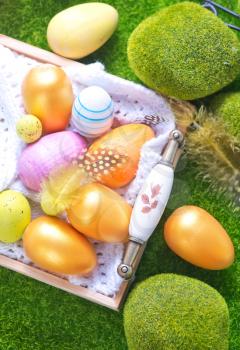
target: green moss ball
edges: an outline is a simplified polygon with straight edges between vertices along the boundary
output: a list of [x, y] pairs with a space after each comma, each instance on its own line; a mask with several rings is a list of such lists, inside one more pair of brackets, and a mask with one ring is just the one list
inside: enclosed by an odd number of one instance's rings
[[221, 89], [233, 81], [240, 72], [240, 43], [235, 33], [226, 26], [223, 21], [216, 16], [210, 11], [197, 4], [189, 2], [183, 2], [165, 8], [145, 20], [134, 30], [129, 39], [128, 46], [128, 56], [130, 66], [138, 77], [147, 85], [157, 91], [163, 94], [185, 100], [192, 100], [210, 95]]
[[215, 96], [210, 102], [210, 108], [216, 117], [220, 118], [225, 122], [226, 126], [226, 127], [230, 133], [240, 139], [240, 92], [230, 92], [228, 93], [221, 93]]
[[149, 278], [142, 282], [131, 292], [124, 309], [124, 326], [129, 350], [209, 350], [228, 350], [229, 320], [228, 308], [224, 299], [216, 290], [201, 281], [184, 276], [171, 274], [162, 274]]

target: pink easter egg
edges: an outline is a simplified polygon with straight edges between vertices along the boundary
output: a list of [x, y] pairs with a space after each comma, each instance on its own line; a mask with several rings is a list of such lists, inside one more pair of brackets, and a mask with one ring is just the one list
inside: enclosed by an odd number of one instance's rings
[[22, 153], [19, 162], [19, 177], [25, 186], [34, 191], [39, 192], [41, 188], [42, 181], [47, 178], [52, 171], [70, 164], [82, 154], [83, 154], [87, 146], [86, 142], [83, 137], [76, 133], [71, 131], [63, 131], [44, 136], [36, 142], [27, 146]]

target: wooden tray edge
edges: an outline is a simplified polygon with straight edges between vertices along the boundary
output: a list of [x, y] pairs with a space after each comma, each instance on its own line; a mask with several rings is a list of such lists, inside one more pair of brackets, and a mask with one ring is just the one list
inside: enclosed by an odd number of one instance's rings
[[[45, 283], [58, 288], [75, 295], [80, 296], [90, 301], [94, 302], [112, 309], [117, 311], [117, 305], [114, 299], [92, 291], [80, 286], [76, 286], [72, 284], [66, 280], [60, 277], [58, 277], [47, 272], [34, 267], [15, 260], [2, 255], [0, 255], [0, 266], [7, 268], [11, 270]], [[97, 299], [95, 298], [97, 294]]]
[[81, 66], [85, 66], [82, 63], [65, 58], [46, 50], [40, 48], [21, 41], [7, 36], [3, 34], [0, 34], [0, 44], [4, 45], [4, 46], [9, 48], [20, 54], [22, 54], [43, 63], [51, 63], [59, 66], [76, 65]]

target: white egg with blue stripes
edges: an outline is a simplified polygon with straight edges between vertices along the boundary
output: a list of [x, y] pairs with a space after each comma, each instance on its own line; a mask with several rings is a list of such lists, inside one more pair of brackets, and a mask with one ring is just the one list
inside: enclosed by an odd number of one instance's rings
[[82, 90], [75, 100], [73, 105], [72, 114], [72, 118], [71, 123], [74, 128], [82, 135], [86, 137], [95, 138], [100, 136], [105, 133], [111, 128], [113, 121], [113, 102], [109, 94], [102, 88], [98, 86], [91, 86]]

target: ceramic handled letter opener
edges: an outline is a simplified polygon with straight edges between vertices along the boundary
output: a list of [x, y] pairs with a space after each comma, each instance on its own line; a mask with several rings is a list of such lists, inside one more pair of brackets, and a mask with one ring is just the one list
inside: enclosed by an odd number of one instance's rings
[[183, 148], [184, 140], [183, 134], [178, 130], [173, 130], [170, 134], [168, 143], [163, 153], [161, 161], [154, 167], [145, 181], [138, 195], [133, 208], [129, 228], [129, 239], [122, 262], [118, 268], [119, 275], [125, 279], [131, 279], [134, 274], [134, 262], [141, 248], [149, 239], [160, 220], [167, 204], [172, 189], [174, 176], [174, 163], [179, 150]]

